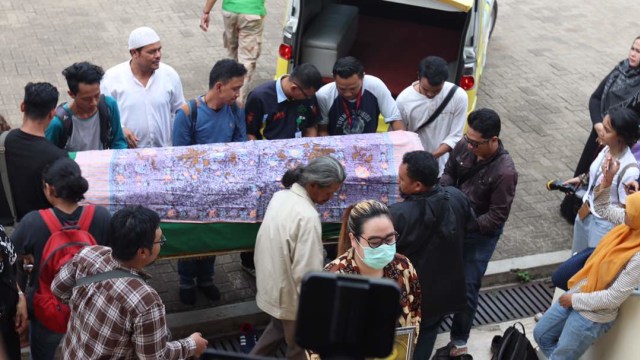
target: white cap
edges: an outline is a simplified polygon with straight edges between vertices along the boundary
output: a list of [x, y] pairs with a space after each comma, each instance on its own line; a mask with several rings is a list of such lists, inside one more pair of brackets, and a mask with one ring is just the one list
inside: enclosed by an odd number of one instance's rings
[[143, 47], [147, 45], [155, 43], [160, 41], [158, 34], [154, 30], [149, 27], [144, 26], [135, 29], [131, 32], [129, 37], [128, 44], [129, 50], [136, 49]]

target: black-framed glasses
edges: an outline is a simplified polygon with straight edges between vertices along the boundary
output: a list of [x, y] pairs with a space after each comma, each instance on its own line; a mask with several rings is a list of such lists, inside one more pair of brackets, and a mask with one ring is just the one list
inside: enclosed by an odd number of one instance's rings
[[472, 148], [476, 149], [480, 146], [489, 142], [492, 139], [486, 139], [482, 141], [478, 142], [479, 141], [472, 140], [465, 134], [463, 136], [465, 140]]
[[154, 244], [160, 244], [161, 248], [167, 241], [167, 240], [164, 234], [162, 235], [161, 236], [161, 237], [159, 241], [155, 241]]
[[392, 245], [395, 244], [399, 236], [399, 233], [394, 231], [392, 234], [384, 238], [376, 236], [371, 236], [373, 237], [366, 238], [362, 236], [358, 236], [367, 242], [370, 248], [374, 249], [384, 244], [388, 245]]
[[305, 100], [310, 100], [313, 98], [309, 96], [308, 95], [304, 90], [302, 86], [297, 82], [293, 82], [293, 84], [295, 84], [301, 92], [305, 98]]

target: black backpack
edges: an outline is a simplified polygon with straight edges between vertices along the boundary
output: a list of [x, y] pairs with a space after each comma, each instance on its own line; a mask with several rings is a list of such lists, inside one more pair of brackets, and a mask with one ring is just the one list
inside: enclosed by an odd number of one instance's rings
[[[523, 323], [517, 322], [506, 330], [502, 336], [497, 335], [492, 339], [491, 349], [493, 354], [491, 360], [538, 360], [537, 354], [531, 343], [525, 335], [525, 329]], [[517, 329], [516, 325], [520, 325], [522, 332]]]
[[[99, 98], [98, 106], [98, 110], [100, 126], [100, 141], [103, 145], [103, 149], [110, 149], [113, 141], [113, 136], [110, 110], [106, 104], [105, 95], [101, 94]], [[56, 110], [56, 116], [63, 122], [62, 143], [62, 147], [64, 150], [67, 146], [73, 130], [72, 114], [66, 105], [66, 103], [62, 103]]]

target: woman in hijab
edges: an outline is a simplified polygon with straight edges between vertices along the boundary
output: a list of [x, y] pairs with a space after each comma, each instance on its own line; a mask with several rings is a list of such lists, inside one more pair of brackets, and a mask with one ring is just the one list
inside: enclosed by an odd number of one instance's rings
[[627, 198], [625, 222], [612, 229], [601, 241], [582, 269], [571, 278], [568, 283], [570, 290], [561, 296], [558, 301], [551, 306], [540, 320], [534, 330], [534, 337], [541, 350], [550, 360], [569, 359], [577, 359], [601, 336], [611, 328], [618, 314], [619, 307], [640, 284], [640, 193], [634, 193]]
[[598, 145], [605, 132], [603, 120], [609, 109], [614, 106], [630, 106], [632, 100], [640, 91], [640, 35], [634, 39], [629, 52], [628, 58], [620, 62], [602, 81], [591, 96], [589, 103], [589, 110], [593, 128], [589, 138], [586, 143], [575, 172], [574, 176], [587, 172], [591, 163], [598, 152]]

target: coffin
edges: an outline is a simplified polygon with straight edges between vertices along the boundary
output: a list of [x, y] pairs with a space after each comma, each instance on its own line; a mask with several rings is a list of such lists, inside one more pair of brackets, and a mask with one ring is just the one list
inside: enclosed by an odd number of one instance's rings
[[336, 236], [342, 214], [347, 206], [364, 199], [376, 199], [391, 205], [398, 200], [397, 171], [404, 153], [423, 149], [416, 133], [402, 131], [389, 133], [216, 144], [176, 147], [78, 152], [74, 156], [90, 186], [84, 202], [107, 207], [112, 213], [125, 206], [139, 204], [155, 210], [162, 219], [162, 228], [168, 240], [160, 255], [173, 257], [225, 252], [253, 248], [256, 234], [268, 204], [274, 192], [284, 189], [279, 181], [286, 170], [320, 156], [332, 155], [346, 167], [347, 179], [334, 198], [318, 208], [323, 224], [324, 236]]

